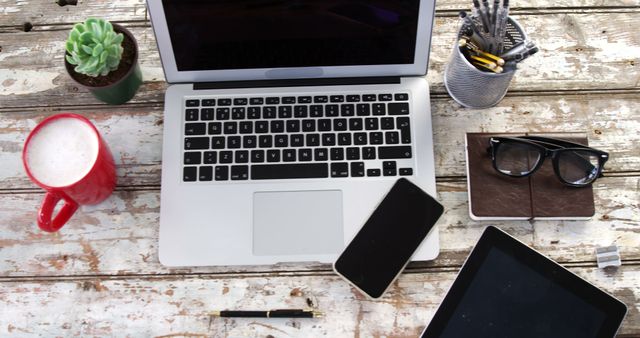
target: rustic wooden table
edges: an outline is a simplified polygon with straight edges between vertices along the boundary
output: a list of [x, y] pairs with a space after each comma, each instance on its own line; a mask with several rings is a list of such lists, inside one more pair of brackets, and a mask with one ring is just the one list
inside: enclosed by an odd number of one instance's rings
[[[231, 266], [172, 269], [160, 266], [157, 256], [164, 79], [144, 0], [80, 1], [77, 6], [58, 7], [54, 1], [0, 0], [0, 181], [0, 336], [150, 336], [365, 337], [376, 336], [415, 337], [429, 321], [473, 244], [489, 223], [504, 229], [625, 302], [630, 309], [618, 336], [640, 337], [640, 109], [640, 55], [640, 0], [560, 0], [512, 1], [512, 13], [542, 50], [522, 64], [505, 99], [497, 107], [482, 110], [464, 109], [447, 96], [441, 79], [449, 55], [458, 25], [457, 11], [471, 7], [471, 0], [443, 0], [438, 3], [427, 79], [431, 83], [438, 196], [447, 209], [440, 222], [441, 254], [435, 261], [413, 263], [379, 302], [365, 299], [334, 274], [328, 265], [304, 264], [240, 267]], [[605, 177], [595, 184], [596, 214], [590, 221], [474, 222], [468, 216], [463, 143], [465, 131], [527, 131], [586, 131], [593, 146], [611, 153]], [[34, 219], [43, 194], [27, 179], [20, 160], [22, 145], [29, 131], [43, 118], [62, 111], [79, 112], [94, 121], [110, 145], [118, 165], [118, 188], [106, 202], [80, 211], [62, 231], [51, 235], [38, 230]], [[131, 102], [121, 106], [105, 106], [71, 82], [63, 67], [63, 45], [72, 24], [91, 16], [103, 17], [128, 27], [138, 40], [145, 83]], [[329, 313], [322, 319], [212, 319], [206, 314], [211, 310], [229, 308], [295, 308], [309, 305]], [[596, 268], [593, 248], [614, 243], [620, 247], [624, 266], [606, 272]]]

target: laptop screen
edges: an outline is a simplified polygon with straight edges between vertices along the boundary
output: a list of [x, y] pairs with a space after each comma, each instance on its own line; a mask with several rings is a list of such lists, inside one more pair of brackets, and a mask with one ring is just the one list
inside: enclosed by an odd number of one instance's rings
[[223, 70], [262, 68], [271, 68], [413, 64], [418, 26], [419, 0], [330, 1], [320, 0], [162, 0], [172, 46], [178, 71]]

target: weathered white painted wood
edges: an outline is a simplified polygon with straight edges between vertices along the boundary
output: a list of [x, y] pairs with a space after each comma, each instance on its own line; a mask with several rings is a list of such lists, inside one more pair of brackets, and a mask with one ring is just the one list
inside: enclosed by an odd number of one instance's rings
[[[340, 278], [330, 273], [304, 276], [281, 276], [275, 275], [253, 276], [227, 276], [167, 277], [143, 279], [134, 278], [61, 280], [57, 281], [0, 281], [0, 335], [85, 336], [124, 336], [165, 337], [169, 336], [210, 337], [369, 337], [375, 336], [416, 337], [430, 320], [456, 275], [455, 270], [451, 272], [402, 274], [386, 295], [378, 301], [367, 300]], [[640, 272], [637, 266], [624, 266], [616, 271], [607, 273], [593, 268], [571, 268], [574, 272], [619, 298], [630, 308], [620, 333], [637, 333], [640, 329]], [[326, 313], [326, 317], [317, 319], [247, 319], [211, 318], [208, 313], [215, 310], [230, 309], [306, 308], [309, 303]]]
[[[40, 231], [35, 224], [36, 211], [43, 195], [30, 193], [0, 194], [0, 276], [44, 276], [142, 274], [187, 273], [199, 272], [214, 273], [240, 271], [305, 271], [330, 268], [323, 264], [292, 264], [276, 266], [212, 267], [173, 269], [163, 267], [158, 263], [157, 253], [159, 193], [154, 191], [118, 191], [104, 203], [97, 206], [84, 208], [58, 233], [50, 234]], [[465, 183], [438, 183], [438, 197], [445, 207], [445, 214], [439, 222], [441, 256], [426, 266], [459, 266], [486, 225], [496, 225], [555, 259], [564, 262], [595, 262], [594, 247], [614, 244], [619, 246], [624, 260], [640, 260], [640, 204], [640, 177], [603, 178], [595, 187], [596, 214], [591, 221], [497, 221], [475, 222], [469, 219]]]
[[[140, 21], [149, 20], [144, 0], [131, 0], [97, 1], [79, 0], [77, 6], [70, 6], [60, 7], [54, 1], [18, 0], [0, 0], [0, 26], [20, 26], [27, 21], [35, 26], [57, 24], [70, 24], [81, 21], [89, 17], [99, 17], [114, 21]], [[640, 0], [617, 0], [605, 2], [601, 0], [564, 0], [560, 1], [538, 0], [531, 1], [515, 0], [510, 3], [511, 10], [517, 13], [519, 9], [541, 9], [545, 10], [552, 9], [561, 10], [566, 8], [570, 9], [579, 8], [590, 8], [604, 6], [611, 8], [622, 7], [635, 7], [640, 6]], [[438, 0], [436, 4], [436, 11], [470, 9], [473, 1], [467, 0]]]
[[[638, 15], [634, 10], [611, 13], [561, 14], [516, 16], [532, 39], [538, 43], [541, 50], [538, 54], [524, 62], [513, 80], [510, 90], [545, 91], [552, 90], [637, 88], [640, 80], [640, 31], [631, 30]], [[0, 56], [0, 107], [15, 107], [69, 104], [67, 95], [74, 94], [74, 104], [99, 104], [83, 89], [78, 89], [63, 69], [63, 45], [67, 30], [4, 34]], [[132, 27], [132, 32], [137, 38], [140, 46], [141, 62], [145, 83], [132, 102], [160, 101], [165, 84], [153, 34], [150, 28]], [[433, 93], [444, 93], [442, 82], [442, 73], [455, 40], [455, 33], [459, 24], [455, 17], [438, 17], [435, 21], [428, 77]], [[42, 80], [36, 80], [35, 70]]]
[[[464, 135], [466, 131], [547, 131], [551, 132], [570, 131], [586, 131], [593, 146], [611, 153], [611, 158], [605, 168], [609, 171], [640, 171], [640, 111], [632, 108], [640, 104], [639, 95], [627, 94], [621, 95], [591, 94], [590, 95], [506, 97], [497, 107], [483, 110], [464, 109], [449, 99], [432, 99], [432, 110], [434, 129], [436, 172], [437, 176], [466, 176], [464, 146]], [[93, 120], [110, 145], [118, 167], [118, 178], [120, 186], [159, 185], [160, 180], [163, 116], [161, 110], [150, 108], [125, 108], [105, 107], [70, 110], [84, 115]], [[53, 112], [36, 112], [19, 109], [2, 114], [0, 121], [0, 180], [4, 189], [18, 189], [34, 187], [25, 175], [20, 158], [24, 140], [36, 123], [58, 109], [52, 107]]]

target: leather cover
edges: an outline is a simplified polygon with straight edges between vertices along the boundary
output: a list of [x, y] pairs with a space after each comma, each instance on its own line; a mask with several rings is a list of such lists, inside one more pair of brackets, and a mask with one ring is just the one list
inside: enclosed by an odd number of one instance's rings
[[[493, 168], [491, 158], [487, 150], [489, 146], [489, 139], [493, 136], [514, 136], [527, 135], [526, 133], [467, 133], [467, 165], [471, 216], [480, 219], [502, 219], [517, 218], [522, 219], [545, 218], [572, 219], [593, 217], [595, 211], [592, 186], [577, 188], [564, 185], [554, 173], [551, 158], [546, 158], [543, 166], [530, 176], [522, 178], [513, 178], [500, 174]], [[529, 135], [533, 135], [557, 138], [582, 144], [588, 144], [585, 133], [538, 133]]]

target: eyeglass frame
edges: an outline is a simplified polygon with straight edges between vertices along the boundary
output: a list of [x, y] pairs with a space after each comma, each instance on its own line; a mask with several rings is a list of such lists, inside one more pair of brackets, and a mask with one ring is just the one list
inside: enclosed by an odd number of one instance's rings
[[[542, 165], [547, 157], [551, 157], [553, 169], [556, 176], [563, 184], [574, 187], [585, 187], [591, 185], [598, 178], [603, 177], [602, 169], [609, 158], [609, 153], [590, 147], [580, 144], [558, 139], [538, 136], [520, 136], [518, 137], [491, 137], [489, 141], [489, 146], [487, 150], [491, 158], [494, 169], [499, 173], [507, 176], [516, 178], [527, 177], [536, 172]], [[539, 150], [541, 157], [537, 164], [527, 173], [523, 175], [513, 175], [503, 172], [498, 169], [496, 161], [496, 152], [500, 145], [504, 141], [523, 143], [530, 145]], [[594, 178], [590, 182], [583, 184], [578, 184], [567, 181], [560, 174], [558, 158], [557, 153], [577, 150], [582, 151], [586, 150], [590, 151], [597, 155], [598, 161], [598, 171]], [[547, 146], [554, 147], [549, 149]]]

